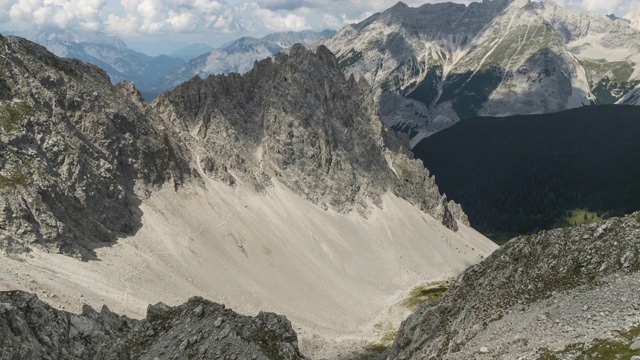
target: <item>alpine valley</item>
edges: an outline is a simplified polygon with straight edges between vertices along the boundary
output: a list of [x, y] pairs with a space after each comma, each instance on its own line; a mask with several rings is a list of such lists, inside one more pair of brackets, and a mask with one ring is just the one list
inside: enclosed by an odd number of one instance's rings
[[[54, 306], [80, 312], [81, 305], [103, 306], [134, 317], [142, 317], [149, 303], [179, 304], [195, 295], [221, 302], [246, 315], [269, 309], [285, 315], [295, 324], [303, 353], [329, 358], [376, 341], [379, 326], [396, 328], [411, 309], [402, 301], [414, 286], [443, 282], [488, 256], [497, 246], [470, 227], [460, 206], [446, 200], [421, 162], [408, 157], [408, 142], [383, 127], [366, 81], [344, 77], [334, 56], [322, 46], [314, 53], [297, 44], [290, 51], [257, 63], [249, 73], [195, 78], [147, 105], [133, 85], [124, 82], [113, 86], [103, 69], [79, 61], [58, 58], [43, 47], [16, 37], [1, 37], [1, 82], [1, 238], [0, 285], [3, 289], [27, 290], [43, 297]], [[114, 334], [108, 326], [100, 329], [106, 334], [72, 355], [78, 359], [101, 351], [95, 345], [128, 337]], [[12, 319], [30, 306], [2, 310], [5, 331], [14, 328]], [[189, 312], [201, 305], [209, 313], [222, 317], [220, 310], [198, 300], [174, 311]], [[21, 354], [23, 340], [8, 342], [2, 353]], [[35, 334], [30, 354], [49, 353], [52, 345], [39, 349], [41, 336]], [[229, 356], [243, 354], [224, 347], [227, 336], [218, 335], [222, 342], [215, 348]], [[51, 312], [31, 298], [13, 294], [12, 298]], [[154, 323], [151, 314], [149, 327], [160, 337], [169, 329]], [[94, 325], [87, 326], [62, 338], [83, 336]], [[135, 330], [146, 323], [122, 325]], [[198, 346], [194, 355], [208, 359]], [[272, 331], [289, 334], [284, 325]], [[77, 349], [74, 343], [62, 343], [66, 349]], [[87, 323], [67, 317], [59, 321]], [[36, 329], [57, 329], [53, 323]], [[106, 322], [87, 309], [98, 323]], [[62, 359], [69, 350], [59, 349]]]
[[[138, 59], [142, 74], [156, 60], [139, 56], [114, 37], [87, 34], [47, 37], [70, 56], [77, 48], [92, 56], [89, 62], [57, 56], [45, 47], [20, 37], [0, 35], [0, 359], [404, 359], [634, 359], [640, 357], [640, 216], [634, 201], [638, 184], [635, 156], [622, 156], [637, 149], [640, 78], [640, 33], [634, 13], [620, 17], [573, 13], [551, 2], [486, 0], [470, 4], [440, 3], [411, 8], [402, 3], [337, 32], [301, 32], [242, 39], [188, 60], [207, 46], [194, 43], [162, 65], [162, 80], [145, 88], [164, 92], [147, 103], [129, 75], [106, 62], [110, 59]], [[615, 217], [518, 236], [500, 247], [470, 225], [488, 223], [487, 207], [530, 196], [492, 196], [492, 186], [479, 186], [510, 171], [495, 164], [505, 157], [524, 169], [529, 193], [582, 186], [566, 196], [538, 196], [544, 204], [557, 200], [563, 206], [583, 206], [582, 199], [607, 199], [625, 210]], [[569, 168], [585, 178], [578, 183], [555, 181], [555, 174], [572, 175], [563, 166], [583, 153], [588, 157]], [[464, 206], [446, 196], [425, 164], [449, 173], [441, 181]], [[511, 230], [515, 217], [495, 216]], [[538, 178], [550, 179], [544, 189], [536, 188]], [[95, 64], [100, 54], [106, 69]], [[588, 167], [591, 156], [598, 168]]]

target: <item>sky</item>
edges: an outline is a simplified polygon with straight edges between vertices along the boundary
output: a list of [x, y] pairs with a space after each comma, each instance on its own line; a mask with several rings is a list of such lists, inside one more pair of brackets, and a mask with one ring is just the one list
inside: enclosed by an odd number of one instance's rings
[[[47, 32], [64, 30], [79, 31], [100, 31], [120, 37], [132, 48], [153, 55], [169, 52], [185, 44], [200, 42], [216, 47], [243, 36], [260, 37], [271, 33], [286, 31], [338, 29], [345, 25], [363, 20], [374, 13], [393, 6], [398, 0], [0, 0], [0, 31], [14, 31]], [[622, 16], [632, 11], [640, 11], [640, 0], [554, 0], [561, 6], [574, 10]], [[438, 2], [442, 0], [403, 0], [408, 6], [417, 6], [429, 2]], [[453, 0], [455, 2], [469, 4], [470, 0]]]

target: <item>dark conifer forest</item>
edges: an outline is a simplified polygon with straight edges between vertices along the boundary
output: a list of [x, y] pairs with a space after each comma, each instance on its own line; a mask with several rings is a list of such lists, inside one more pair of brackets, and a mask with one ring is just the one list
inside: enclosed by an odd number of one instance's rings
[[514, 235], [598, 220], [640, 210], [640, 107], [626, 106], [591, 106], [552, 114], [519, 116], [500, 118], [479, 117], [466, 120], [421, 141], [413, 150], [415, 154], [435, 176], [440, 189], [452, 199], [462, 204], [474, 227], [495, 240], [502, 240]]

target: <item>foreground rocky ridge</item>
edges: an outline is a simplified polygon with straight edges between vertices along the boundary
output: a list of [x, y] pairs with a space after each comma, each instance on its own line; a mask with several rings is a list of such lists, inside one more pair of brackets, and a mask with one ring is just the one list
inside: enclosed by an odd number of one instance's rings
[[289, 322], [285, 317], [262, 312], [255, 317], [239, 315], [224, 306], [197, 297], [180, 306], [170, 307], [161, 303], [148, 307], [146, 319], [136, 320], [114, 314], [105, 306], [98, 312], [86, 305], [80, 315], [52, 308], [32, 294], [15, 291], [11, 292], [0, 292], [0, 351], [3, 359], [33, 359], [38, 358], [61, 359], [168, 359], [187, 357], [193, 359], [302, 359], [297, 344], [297, 337]]
[[[540, 348], [549, 346], [560, 352], [567, 346], [578, 344], [585, 348], [597, 338], [611, 338], [616, 331], [624, 332], [639, 325], [640, 300], [634, 291], [620, 291], [620, 289], [637, 289], [640, 251], [640, 212], [623, 218], [610, 219], [603, 223], [543, 232], [537, 235], [520, 237], [510, 241], [484, 261], [463, 273], [450, 288], [441, 301], [425, 304], [404, 322], [391, 349], [389, 359], [437, 359], [510, 358], [543, 356]], [[586, 313], [590, 309], [598, 309], [596, 314]]]
[[148, 110], [134, 86], [124, 83], [112, 86], [106, 73], [97, 67], [75, 60], [61, 59], [48, 52], [45, 48], [20, 38], [0, 36], [0, 200], [0, 248], [11, 251], [20, 251], [34, 245], [53, 251], [91, 258], [93, 253], [90, 249], [121, 236], [134, 233], [140, 225], [139, 198], [151, 189], [168, 182], [177, 185], [190, 173], [187, 161], [170, 133], [161, 126], [161, 119]]

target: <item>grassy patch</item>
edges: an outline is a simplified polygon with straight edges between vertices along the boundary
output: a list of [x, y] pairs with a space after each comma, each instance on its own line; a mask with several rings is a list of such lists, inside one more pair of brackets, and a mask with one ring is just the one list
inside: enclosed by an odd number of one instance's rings
[[374, 332], [380, 336], [379, 341], [368, 344], [364, 349], [367, 353], [379, 354], [385, 351], [392, 345], [395, 338], [397, 334], [397, 330], [389, 323], [385, 323], [379, 322], [374, 325]]
[[634, 66], [635, 64], [629, 61], [621, 61], [609, 62], [604, 59], [599, 59], [597, 60], [582, 60], [580, 62], [587, 72], [588, 79], [592, 86], [604, 77], [608, 77], [611, 82], [620, 83], [628, 82], [634, 71]]
[[338, 60], [338, 64], [339, 68], [343, 70], [349, 67], [357, 62], [363, 58], [363, 53], [355, 50], [356, 49], [352, 49], [344, 55], [339, 57]]
[[557, 227], [568, 226], [588, 224], [599, 223], [603, 222], [605, 219], [600, 215], [598, 213], [589, 211], [585, 209], [573, 209], [575, 210], [568, 211], [565, 216], [558, 220]]
[[10, 103], [0, 106], [0, 128], [6, 133], [10, 133], [16, 130], [22, 120], [29, 116], [35, 115], [33, 108], [29, 104], [22, 102], [13, 102], [15, 103]]
[[617, 339], [607, 339], [605, 340], [597, 339], [592, 343], [588, 345], [582, 344], [572, 344], [559, 351], [554, 352], [546, 348], [539, 349], [539, 355], [538, 360], [558, 360], [567, 356], [571, 356], [571, 358], [595, 360], [630, 359], [631, 357], [640, 355], [640, 350], [631, 351], [630, 346], [640, 334], [640, 326], [637, 326], [627, 331], [619, 332]]
[[428, 301], [434, 301], [439, 299], [443, 297], [445, 293], [449, 286], [449, 283], [445, 282], [440, 283], [424, 287], [422, 286], [414, 288], [404, 300], [402, 301], [402, 305], [414, 311], [419, 305]]
[[69, 60], [60, 59], [55, 57], [54, 57], [52, 58], [51, 59], [51, 66], [57, 70], [62, 72], [68, 76], [78, 79], [80, 76], [71, 66]]
[[583, 60], [579, 63], [585, 68], [591, 91], [596, 97], [598, 104], [612, 104], [616, 102], [625, 94], [634, 88], [639, 82], [630, 80], [633, 73], [635, 64], [629, 61], [621, 61], [609, 62], [603, 59], [592, 59], [590, 60]]
[[8, 175], [0, 175], [0, 190], [8, 188], [14, 188], [20, 186], [26, 186], [28, 181], [28, 177], [19, 166], [10, 170]]

